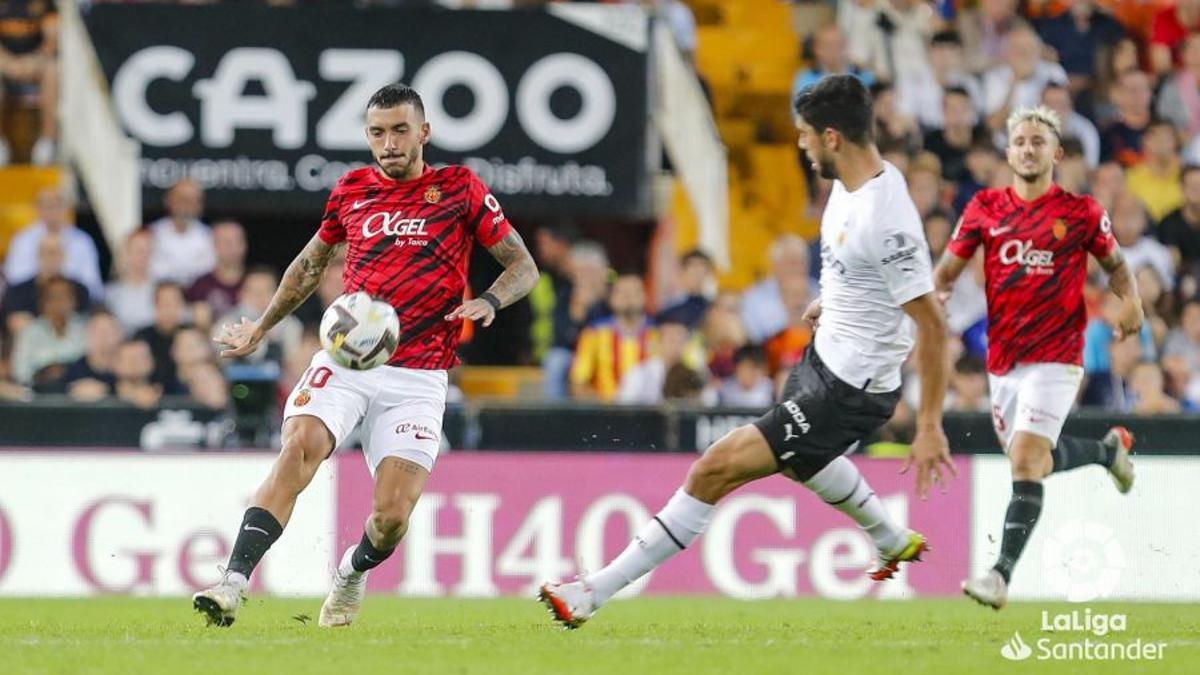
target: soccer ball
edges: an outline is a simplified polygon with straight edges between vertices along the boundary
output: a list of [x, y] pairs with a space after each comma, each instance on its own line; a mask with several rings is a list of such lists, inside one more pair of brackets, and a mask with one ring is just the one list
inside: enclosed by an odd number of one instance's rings
[[397, 347], [399, 335], [399, 322], [395, 309], [390, 305], [361, 291], [340, 296], [324, 312], [320, 327], [320, 339], [322, 346], [334, 361], [345, 367], [356, 370], [366, 370], [374, 368], [387, 362]]

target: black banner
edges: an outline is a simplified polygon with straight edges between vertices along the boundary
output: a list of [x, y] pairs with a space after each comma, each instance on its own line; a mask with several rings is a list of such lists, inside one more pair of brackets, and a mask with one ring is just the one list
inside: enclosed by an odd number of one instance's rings
[[141, 168], [146, 205], [158, 206], [163, 189], [188, 176], [207, 188], [210, 210], [311, 217], [320, 210], [330, 187], [347, 170], [371, 161], [365, 139], [364, 112], [368, 96], [384, 84], [404, 80], [422, 93], [433, 132], [426, 161], [466, 165], [478, 173], [512, 214], [644, 215], [647, 211], [647, 23], [638, 9], [616, 7], [559, 8], [546, 11], [357, 10], [351, 7], [323, 6], [282, 9], [224, 4], [217, 6], [99, 5], [90, 10], [88, 25], [124, 126], [143, 145]]

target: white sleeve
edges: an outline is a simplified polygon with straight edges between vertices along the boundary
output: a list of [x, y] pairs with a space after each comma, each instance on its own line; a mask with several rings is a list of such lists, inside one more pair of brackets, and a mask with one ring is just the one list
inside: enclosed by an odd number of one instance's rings
[[902, 193], [892, 200], [891, 208], [884, 212], [893, 215], [885, 221], [877, 223], [867, 241], [867, 252], [874, 257], [884, 281], [893, 299], [900, 306], [922, 295], [933, 292], [932, 268], [928, 246], [918, 214], [907, 193]]

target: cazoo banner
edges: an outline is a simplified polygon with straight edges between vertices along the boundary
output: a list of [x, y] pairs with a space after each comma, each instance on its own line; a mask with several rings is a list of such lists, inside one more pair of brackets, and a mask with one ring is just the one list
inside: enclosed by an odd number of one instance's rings
[[648, 19], [638, 6], [554, 6], [544, 11], [358, 10], [348, 6], [277, 8], [233, 5], [187, 6], [97, 4], [88, 15], [88, 27], [110, 86], [115, 108], [128, 133], [142, 145], [141, 173], [147, 206], [156, 207], [164, 189], [186, 176], [208, 189], [208, 209], [318, 217], [329, 189], [346, 170], [371, 161], [365, 140], [364, 109], [371, 92], [386, 84], [403, 80], [422, 93], [433, 136], [425, 154], [430, 163], [462, 163], [477, 172], [512, 213], [527, 214], [639, 215], [648, 211], [647, 163], [653, 155], [648, 145]]

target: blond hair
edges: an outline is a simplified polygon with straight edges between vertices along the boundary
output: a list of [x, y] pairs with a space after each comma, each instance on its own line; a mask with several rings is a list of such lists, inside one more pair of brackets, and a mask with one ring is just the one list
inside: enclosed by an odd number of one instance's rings
[[1062, 140], [1062, 121], [1057, 113], [1044, 105], [1040, 105], [1033, 108], [1021, 108], [1011, 113], [1007, 119], [1006, 126], [1008, 134], [1012, 135], [1017, 126], [1026, 122], [1041, 124], [1045, 126], [1053, 132], [1057, 139]]

